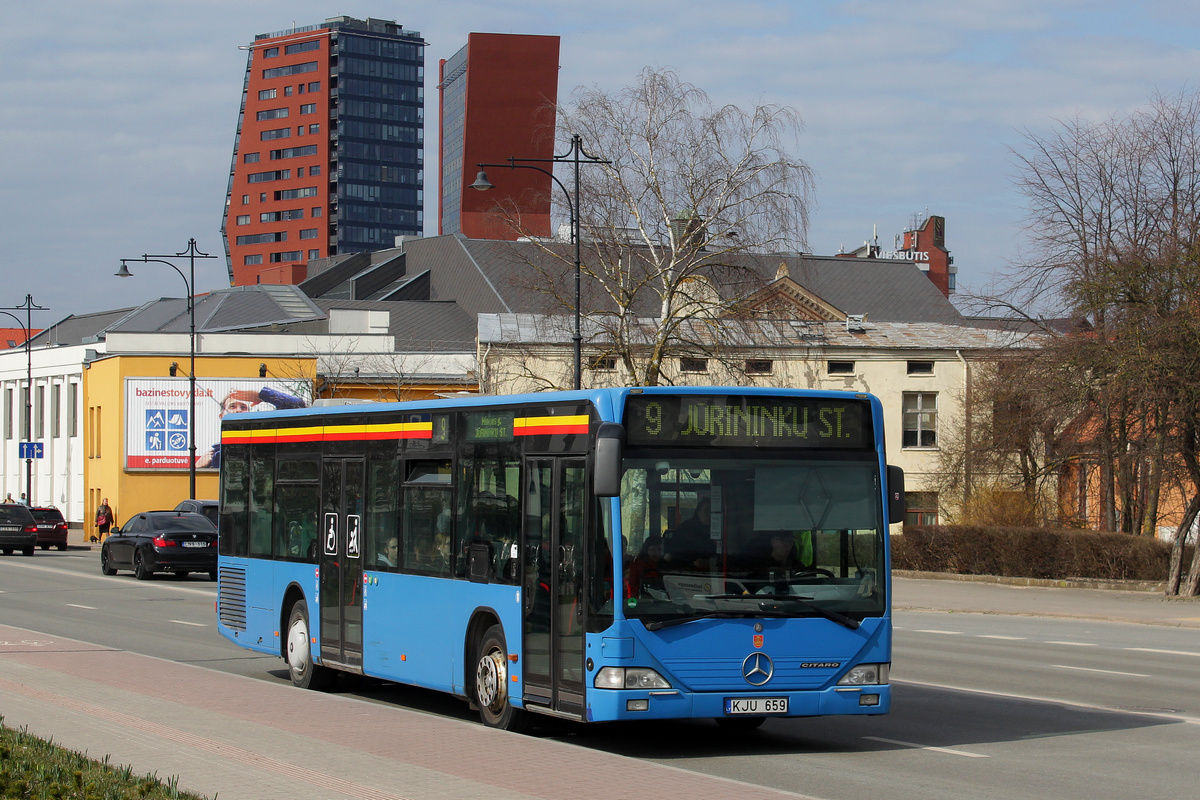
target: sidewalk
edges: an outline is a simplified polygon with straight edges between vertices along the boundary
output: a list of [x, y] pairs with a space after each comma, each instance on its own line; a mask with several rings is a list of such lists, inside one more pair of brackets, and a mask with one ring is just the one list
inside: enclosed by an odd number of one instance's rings
[[26, 728], [32, 734], [115, 765], [131, 765], [136, 773], [179, 778], [179, 787], [222, 800], [280, 800], [290, 798], [333, 800], [426, 800], [570, 798], [584, 800], [680, 796], [695, 800], [779, 800], [799, 795], [543, 739], [491, 730], [477, 723], [453, 720], [336, 694], [323, 694], [0, 625], [0, 713], [9, 728]]

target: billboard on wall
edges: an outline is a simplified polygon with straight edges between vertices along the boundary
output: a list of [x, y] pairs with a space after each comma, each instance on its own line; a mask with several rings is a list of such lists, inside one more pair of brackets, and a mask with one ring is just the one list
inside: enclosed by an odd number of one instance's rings
[[[169, 470], [189, 470], [189, 378], [127, 378], [125, 388], [125, 447], [126, 469]], [[305, 407], [309, 405], [309, 392], [307, 383], [239, 378], [196, 379], [195, 424], [197, 469], [219, 469], [221, 419], [229, 414], [272, 409]]]

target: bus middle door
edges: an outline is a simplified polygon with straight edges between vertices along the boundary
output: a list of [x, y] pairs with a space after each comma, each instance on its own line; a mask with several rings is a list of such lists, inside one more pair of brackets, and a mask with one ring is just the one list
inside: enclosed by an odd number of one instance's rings
[[585, 506], [586, 502], [585, 465], [583, 458], [531, 458], [526, 461], [523, 516], [525, 559], [523, 646], [526, 703], [580, 718], [585, 714], [584, 683], [584, 632]]
[[344, 458], [324, 458], [323, 465], [321, 516], [320, 583], [321, 661], [356, 670], [362, 669], [362, 600], [363, 550], [362, 531], [364, 490], [364, 463], [362, 459]]

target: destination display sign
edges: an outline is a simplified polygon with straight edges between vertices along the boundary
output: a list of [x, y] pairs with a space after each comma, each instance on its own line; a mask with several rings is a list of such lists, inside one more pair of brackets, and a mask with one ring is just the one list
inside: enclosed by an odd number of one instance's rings
[[469, 442], [512, 441], [514, 437], [514, 412], [489, 411], [482, 413], [466, 413], [465, 440]]
[[868, 400], [790, 397], [707, 395], [631, 395], [626, 402], [626, 442], [632, 446], [687, 446], [866, 449], [874, 444]]

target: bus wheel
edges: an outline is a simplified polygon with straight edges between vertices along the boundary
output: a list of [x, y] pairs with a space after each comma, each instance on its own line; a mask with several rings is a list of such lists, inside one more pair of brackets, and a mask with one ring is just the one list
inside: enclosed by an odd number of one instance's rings
[[300, 688], [325, 691], [331, 688], [336, 674], [330, 669], [313, 663], [311, 652], [307, 609], [305, 601], [299, 601], [293, 606], [287, 632], [286, 651], [290, 677], [294, 685]]
[[508, 688], [509, 679], [507, 653], [503, 630], [500, 625], [493, 625], [484, 634], [477, 649], [477, 659], [475, 677], [474, 693], [482, 721], [487, 726], [520, 733], [529, 727], [529, 714], [523, 710], [515, 708], [509, 703]]

